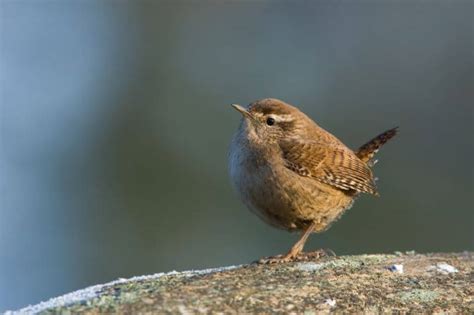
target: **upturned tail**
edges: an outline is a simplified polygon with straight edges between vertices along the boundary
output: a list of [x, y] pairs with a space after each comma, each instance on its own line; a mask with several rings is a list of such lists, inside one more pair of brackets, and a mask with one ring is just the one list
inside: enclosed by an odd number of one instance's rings
[[361, 160], [368, 163], [378, 151], [382, 145], [383, 145], [389, 140], [395, 136], [398, 132], [398, 127], [388, 130], [377, 136], [362, 146], [355, 152], [357, 156]]

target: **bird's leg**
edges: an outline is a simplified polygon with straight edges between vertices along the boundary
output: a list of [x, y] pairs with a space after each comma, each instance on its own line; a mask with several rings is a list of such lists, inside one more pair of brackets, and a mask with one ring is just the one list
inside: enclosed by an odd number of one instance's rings
[[262, 264], [270, 264], [288, 262], [296, 259], [302, 251], [307, 240], [310, 234], [314, 231], [317, 222], [313, 222], [304, 232], [299, 240], [297, 241], [286, 255], [280, 255], [272, 257], [263, 258], [256, 262]]
[[290, 261], [297, 257], [302, 251], [307, 240], [310, 234], [313, 232], [317, 222], [313, 222], [304, 232], [301, 237], [293, 246], [290, 250], [282, 259], [282, 260], [286, 261]]

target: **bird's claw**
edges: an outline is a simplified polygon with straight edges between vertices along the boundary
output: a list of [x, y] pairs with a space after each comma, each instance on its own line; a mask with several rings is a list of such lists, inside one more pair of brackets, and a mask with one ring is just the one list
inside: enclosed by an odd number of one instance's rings
[[323, 257], [332, 257], [337, 255], [330, 249], [320, 249], [315, 251], [309, 252], [301, 252], [295, 255], [289, 255], [291, 254], [283, 255], [279, 255], [267, 257], [262, 258], [255, 262], [258, 264], [278, 264], [292, 262], [302, 262], [306, 261], [317, 260]]

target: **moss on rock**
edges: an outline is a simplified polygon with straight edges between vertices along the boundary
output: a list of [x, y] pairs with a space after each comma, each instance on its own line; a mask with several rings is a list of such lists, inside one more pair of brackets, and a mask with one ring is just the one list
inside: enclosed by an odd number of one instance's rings
[[[364, 311], [369, 313], [392, 312], [435, 312], [474, 313], [474, 301], [473, 276], [474, 254], [465, 252], [457, 254], [426, 254], [371, 255], [328, 257], [313, 261], [297, 262], [278, 265], [245, 265], [228, 269], [164, 274], [119, 281], [101, 286], [96, 286], [86, 298], [73, 299], [61, 298], [19, 311], [48, 314], [65, 313], [82, 313], [87, 314], [110, 313], [219, 313], [227, 314], [248, 313], [278, 313], [317, 314], [331, 311], [342, 312], [353, 312]], [[442, 272], [435, 267], [443, 263], [455, 267], [452, 272]], [[395, 264], [403, 265], [403, 272], [393, 272], [389, 267]]]

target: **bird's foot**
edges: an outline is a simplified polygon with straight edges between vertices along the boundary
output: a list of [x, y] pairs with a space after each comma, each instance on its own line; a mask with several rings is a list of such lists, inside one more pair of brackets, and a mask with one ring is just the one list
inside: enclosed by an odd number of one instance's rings
[[295, 254], [289, 253], [285, 255], [279, 255], [267, 257], [262, 258], [254, 263], [261, 264], [276, 264], [292, 262], [303, 262], [308, 261], [317, 260], [324, 257], [331, 257], [336, 255], [333, 250], [327, 249], [320, 249], [315, 251], [309, 252], [302, 252]]
[[300, 254], [304, 257], [301, 257], [301, 260], [309, 261], [310, 260], [316, 260], [323, 257], [335, 257], [337, 256], [333, 250], [329, 249], [318, 249], [318, 250], [310, 252], [302, 253]]
[[290, 259], [285, 257], [285, 255], [275, 255], [277, 256], [264, 257], [254, 262], [254, 263], [259, 264], [277, 264], [282, 263], [289, 262], [292, 260]]

